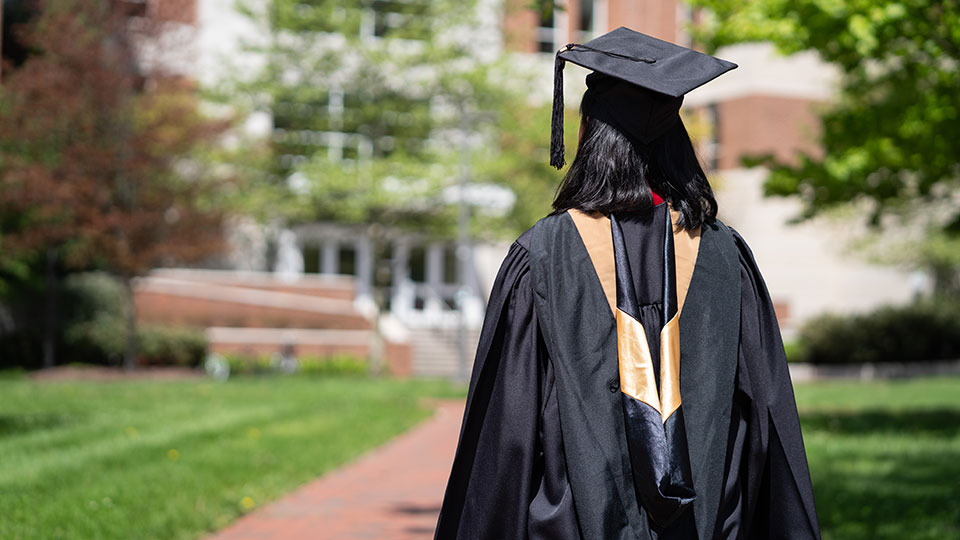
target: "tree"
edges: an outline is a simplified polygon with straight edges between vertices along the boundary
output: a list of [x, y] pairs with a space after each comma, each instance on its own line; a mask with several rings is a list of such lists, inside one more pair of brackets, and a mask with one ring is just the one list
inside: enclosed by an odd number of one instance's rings
[[[515, 216], [542, 215], [549, 207], [543, 194], [552, 190], [558, 178], [548, 167], [529, 167], [529, 161], [539, 159], [549, 140], [549, 122], [521, 123], [519, 119], [542, 120], [543, 108], [528, 103], [534, 81], [502, 55], [497, 42], [480, 30], [474, 2], [441, 1], [347, 0], [270, 0], [265, 10], [241, 7], [261, 28], [266, 39], [250, 41], [245, 50], [264, 59], [262, 71], [251, 78], [239, 78], [226, 93], [235, 105], [270, 111], [274, 128], [270, 146], [274, 158], [266, 171], [276, 185], [289, 190], [291, 204], [279, 206], [289, 221], [325, 221], [413, 228], [440, 236], [452, 236], [457, 214], [450, 196], [463, 172], [465, 146], [469, 146], [471, 170], [474, 182], [499, 184], [518, 192], [538, 194], [534, 197], [518, 197], [508, 215], [476, 216], [475, 230], [482, 233], [513, 234], [525, 228]], [[465, 131], [471, 144], [462, 144]]]
[[157, 265], [208, 258], [220, 244], [221, 209], [216, 204], [217, 185], [196, 154], [214, 142], [226, 126], [224, 122], [209, 120], [200, 115], [193, 85], [142, 55], [147, 45], [168, 31], [165, 22], [128, 15], [126, 2], [89, 2], [82, 0], [37, 1], [34, 20], [16, 30], [30, 53], [20, 66], [5, 73], [0, 96], [0, 212], [3, 216], [0, 244], [5, 253], [40, 254], [46, 258], [47, 308], [44, 365], [51, 366], [57, 271], [96, 267], [108, 269], [128, 285], [126, 368], [133, 368], [136, 360], [136, 317], [132, 291], [133, 279]]
[[[770, 41], [783, 53], [812, 50], [843, 73], [836, 100], [821, 114], [823, 156], [801, 155], [796, 163], [789, 164], [755, 156], [747, 162], [772, 167], [765, 191], [770, 195], [795, 195], [804, 203], [803, 217], [810, 217], [828, 209], [856, 202], [865, 205], [871, 224], [880, 225], [887, 219], [924, 217], [930, 232], [930, 242], [914, 252], [938, 273], [940, 289], [960, 290], [955, 270], [960, 262], [954, 254], [960, 251], [960, 120], [960, 4], [955, 0], [858, 0], [845, 2], [817, 0], [763, 0], [747, 2], [727, 0], [692, 0], [692, 5], [709, 10], [695, 35], [711, 49], [739, 42]], [[955, 269], [944, 274], [944, 265]]]
[[[274, 214], [260, 212], [261, 219], [291, 223], [315, 221], [351, 224], [364, 233], [373, 253], [374, 296], [379, 312], [386, 306], [385, 286], [389, 282], [390, 240], [401, 229], [441, 239], [457, 238], [461, 292], [477, 292], [468, 245], [475, 237], [496, 238], [518, 233], [547, 211], [558, 175], [547, 166], [549, 113], [530, 103], [532, 75], [518, 71], [502, 54], [497, 23], [483, 23], [473, 0], [273, 0], [241, 7], [261, 29], [262, 39], [252, 39], [245, 49], [263, 61], [263, 69], [252, 78], [238, 78], [224, 93], [236, 107], [267, 111], [274, 121], [270, 147], [273, 159], [264, 170], [274, 188], [272, 196], [261, 189], [253, 197], [268, 201]], [[495, 194], [502, 206], [477, 203], [479, 191]], [[375, 371], [379, 361], [375, 353], [372, 366]], [[522, 122], [543, 119], [540, 125]], [[543, 164], [530, 166], [531, 159]]]

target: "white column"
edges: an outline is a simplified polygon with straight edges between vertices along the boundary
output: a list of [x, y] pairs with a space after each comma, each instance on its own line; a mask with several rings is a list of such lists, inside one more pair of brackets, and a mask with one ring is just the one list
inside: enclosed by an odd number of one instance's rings
[[321, 273], [330, 275], [332, 274], [336, 274], [338, 270], [338, 262], [339, 255], [338, 251], [339, 245], [336, 239], [327, 238], [323, 241], [322, 250], [322, 264]]
[[361, 236], [355, 241], [356, 257], [356, 275], [355, 280], [356, 294], [355, 303], [360, 311], [366, 313], [375, 311], [376, 307], [375, 301], [373, 297], [373, 256], [372, 243], [369, 238], [365, 236]]
[[438, 243], [432, 243], [427, 246], [426, 253], [426, 283], [429, 287], [430, 293], [426, 299], [425, 306], [425, 311], [430, 319], [438, 319], [442, 316], [443, 308], [443, 301], [440, 295], [443, 284], [443, 245]]
[[391, 301], [391, 312], [403, 320], [413, 310], [413, 285], [409, 278], [409, 244], [407, 239], [399, 239], [394, 243], [393, 252], [393, 289]]
[[476, 271], [473, 245], [459, 247], [457, 254], [458, 269], [461, 287], [458, 293], [459, 299], [459, 308], [462, 312], [466, 326], [475, 327], [482, 324], [485, 309], [483, 300], [479, 295], [478, 277]]

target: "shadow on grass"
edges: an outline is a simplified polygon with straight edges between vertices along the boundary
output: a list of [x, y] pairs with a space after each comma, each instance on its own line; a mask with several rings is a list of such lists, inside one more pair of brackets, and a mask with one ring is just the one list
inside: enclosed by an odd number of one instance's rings
[[72, 421], [67, 415], [59, 414], [37, 414], [0, 414], [0, 437], [20, 435], [33, 431], [52, 428], [64, 425]]
[[844, 411], [820, 411], [802, 414], [802, 422], [804, 430], [809, 429], [847, 435], [881, 434], [885, 433], [903, 435], [909, 434], [922, 436], [951, 438], [960, 435], [960, 409], [938, 408], [930, 409], [895, 411], [879, 409], [868, 409], [854, 412]]
[[860, 413], [839, 413], [819, 412], [801, 415], [821, 526], [825, 540], [936, 539], [960, 539], [960, 411], [947, 408], [909, 411], [868, 410]]

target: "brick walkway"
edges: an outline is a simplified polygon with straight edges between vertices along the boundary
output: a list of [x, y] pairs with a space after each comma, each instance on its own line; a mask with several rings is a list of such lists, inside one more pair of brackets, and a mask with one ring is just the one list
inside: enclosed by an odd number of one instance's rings
[[441, 402], [433, 418], [356, 461], [328, 474], [280, 500], [243, 517], [207, 540], [355, 540], [364, 539], [387, 540], [423, 540], [432, 539], [440, 504], [456, 446], [463, 409], [463, 402]]

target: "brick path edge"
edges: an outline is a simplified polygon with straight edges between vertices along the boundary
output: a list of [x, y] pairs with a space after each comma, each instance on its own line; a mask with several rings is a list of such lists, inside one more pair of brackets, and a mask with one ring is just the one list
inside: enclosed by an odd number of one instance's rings
[[276, 501], [242, 517], [226, 528], [210, 536], [205, 540], [367, 540], [428, 540], [432, 538], [445, 486], [455, 452], [464, 405], [463, 401], [437, 401], [434, 416], [356, 460], [323, 476]]

